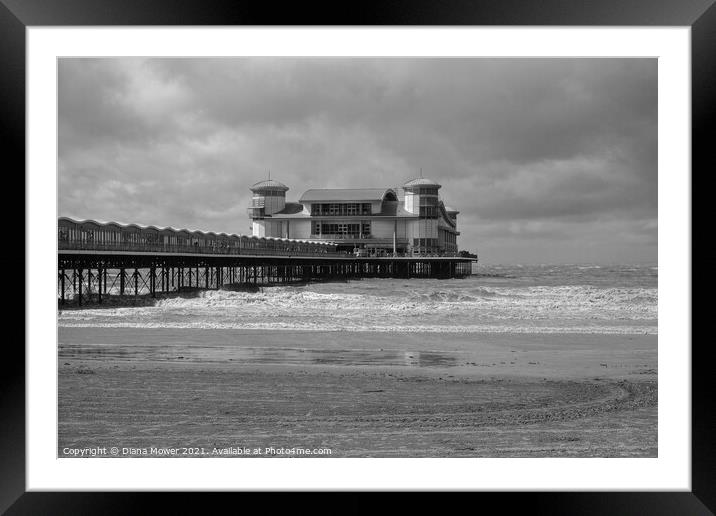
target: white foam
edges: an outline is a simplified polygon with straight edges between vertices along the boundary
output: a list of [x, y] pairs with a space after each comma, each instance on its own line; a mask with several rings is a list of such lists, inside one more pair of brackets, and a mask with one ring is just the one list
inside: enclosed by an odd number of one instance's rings
[[169, 297], [157, 300], [153, 306], [90, 308], [60, 311], [58, 318], [60, 326], [133, 327], [274, 329], [364, 331], [402, 331], [557, 333], [567, 332], [586, 333], [603, 333], [656, 334], [658, 295], [657, 288], [607, 288], [584, 285], [556, 286], [490, 287], [463, 282], [453, 283], [413, 283], [420, 288], [408, 288], [400, 283], [394, 283], [391, 289], [376, 290], [373, 284], [353, 285], [313, 285], [301, 287], [271, 287], [258, 292], [241, 292], [224, 290], [199, 292], [196, 297]]

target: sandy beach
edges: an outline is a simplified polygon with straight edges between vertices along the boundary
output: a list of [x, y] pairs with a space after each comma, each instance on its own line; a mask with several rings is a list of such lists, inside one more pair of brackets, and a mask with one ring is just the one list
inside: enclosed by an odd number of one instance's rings
[[58, 358], [58, 457], [66, 457], [68, 448], [98, 447], [143, 450], [174, 448], [200, 449], [204, 456], [216, 457], [215, 450], [229, 449], [235, 457], [237, 449], [329, 450], [332, 457], [657, 457], [657, 335], [530, 334], [465, 334], [215, 330], [207, 329], [60, 327]]

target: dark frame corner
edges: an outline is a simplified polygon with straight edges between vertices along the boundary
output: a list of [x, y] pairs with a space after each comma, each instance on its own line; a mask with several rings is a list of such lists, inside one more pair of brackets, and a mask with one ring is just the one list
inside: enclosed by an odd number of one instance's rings
[[[181, 3], [169, 0], [0, 0], [0, 132], [5, 158], [11, 158], [7, 172], [25, 170], [25, 31], [28, 26], [97, 25], [532, 25], [573, 25], [690, 26], [692, 31], [692, 180], [697, 177], [693, 170], [700, 171], [702, 177], [716, 169], [714, 154], [709, 136], [716, 117], [716, 7], [713, 0], [534, 0], [450, 0], [442, 3], [429, 0], [403, 0], [336, 3], [334, 8], [318, 4], [294, 3], [277, 10], [272, 4], [238, 0], [188, 0]], [[560, 493], [480, 494], [482, 498], [497, 499], [502, 509], [525, 504], [533, 511], [561, 514], [715, 514], [716, 508], [716, 417], [708, 393], [714, 390], [709, 359], [709, 338], [703, 338], [692, 347], [692, 487], [691, 493], [661, 492], [637, 493]], [[96, 493], [25, 493], [25, 354], [18, 340], [6, 340], [10, 357], [4, 361], [0, 397], [3, 418], [0, 442], [0, 511], [9, 514], [127, 514], [143, 509], [151, 501], [174, 513], [187, 513], [192, 502], [200, 501], [205, 512], [207, 496], [176, 493], [144, 494]], [[714, 265], [714, 258], [692, 257], [693, 271]], [[693, 303], [693, 318], [705, 315], [709, 303]], [[713, 293], [714, 276], [706, 273], [700, 288]], [[705, 217], [693, 217], [692, 235], [704, 224]], [[5, 267], [13, 266], [19, 258], [5, 258]], [[5, 173], [5, 177], [24, 178], [24, 173]], [[19, 191], [25, 191], [24, 180], [17, 178]], [[692, 251], [705, 244], [697, 243]]]

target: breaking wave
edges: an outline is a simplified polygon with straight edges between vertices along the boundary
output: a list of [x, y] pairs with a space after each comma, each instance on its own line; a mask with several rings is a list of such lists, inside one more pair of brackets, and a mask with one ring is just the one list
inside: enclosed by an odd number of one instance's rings
[[375, 280], [334, 284], [270, 287], [254, 292], [221, 290], [198, 292], [191, 296], [169, 296], [158, 299], [148, 306], [118, 306], [61, 311], [58, 316], [60, 326], [202, 328], [294, 330], [462, 333], [470, 332], [510, 333], [584, 333], [657, 334], [658, 290], [654, 287], [633, 286], [555, 285], [480, 285], [476, 280], [438, 281]]

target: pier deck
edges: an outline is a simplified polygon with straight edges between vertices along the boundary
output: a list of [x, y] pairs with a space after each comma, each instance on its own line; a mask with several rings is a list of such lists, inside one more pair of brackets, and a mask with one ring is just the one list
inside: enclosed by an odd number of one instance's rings
[[283, 284], [316, 281], [345, 281], [353, 279], [381, 277], [388, 278], [456, 278], [470, 275], [474, 258], [454, 256], [403, 256], [361, 257], [340, 253], [312, 254], [252, 254], [217, 252], [150, 251], [99, 249], [93, 250], [84, 245], [82, 249], [58, 249], [58, 300], [61, 307], [70, 302], [76, 305], [91, 303], [101, 304], [108, 296], [133, 296], [148, 295], [154, 297], [159, 293], [177, 292], [189, 289], [210, 289]]

